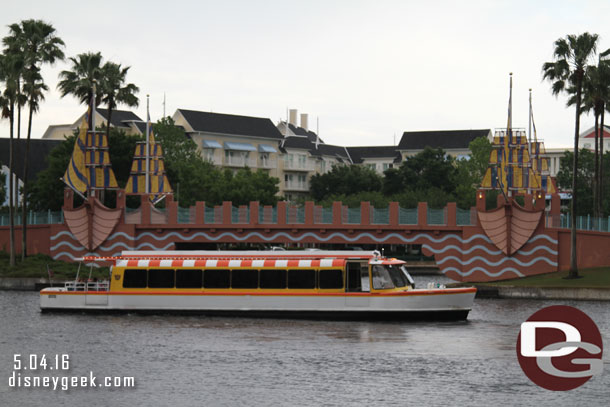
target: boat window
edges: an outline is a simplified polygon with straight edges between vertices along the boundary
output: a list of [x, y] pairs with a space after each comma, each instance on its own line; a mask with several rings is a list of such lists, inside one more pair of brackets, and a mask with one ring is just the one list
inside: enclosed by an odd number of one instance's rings
[[222, 269], [208, 269], [204, 271], [204, 288], [230, 288], [230, 270]]
[[399, 267], [400, 266], [392, 265], [387, 265], [385, 266], [389, 273], [393, 283], [394, 283], [395, 287], [404, 287], [408, 285], [409, 285], [409, 283], [406, 277]]
[[176, 288], [202, 288], [202, 270], [194, 269], [176, 269]]
[[328, 269], [324, 270], [319, 270], [319, 289], [338, 289], [343, 288], [343, 273], [341, 269]]
[[148, 288], [174, 288], [174, 269], [149, 269], [148, 276]]
[[287, 271], [284, 269], [260, 269], [260, 288], [271, 289], [286, 289]]
[[[358, 292], [362, 291], [361, 277], [360, 276], [361, 263], [355, 262], [347, 262], [347, 291], [352, 292]], [[368, 268], [367, 270], [367, 276], [368, 274]]]
[[373, 265], [372, 269], [373, 289], [388, 289], [395, 288], [389, 273], [387, 269], [382, 265]]
[[361, 283], [362, 291], [365, 292], [370, 292], [370, 291], [369, 269], [368, 264], [362, 264], [361, 267]]
[[246, 269], [232, 269], [231, 284], [232, 288], [258, 288], [258, 270]]
[[125, 288], [146, 288], [147, 284], [147, 269], [126, 269], [124, 273], [123, 286]]
[[315, 269], [294, 269], [288, 271], [288, 288], [293, 289], [311, 289], [315, 288]]

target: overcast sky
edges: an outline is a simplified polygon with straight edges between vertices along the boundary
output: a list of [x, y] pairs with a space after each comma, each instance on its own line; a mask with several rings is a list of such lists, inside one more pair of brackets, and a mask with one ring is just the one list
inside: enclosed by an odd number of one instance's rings
[[[140, 87], [140, 107], [134, 111], [145, 120], [146, 114], [146, 94], [150, 94], [151, 116], [154, 122], [163, 115], [163, 93], [167, 97], [166, 112], [171, 115], [179, 108], [270, 118], [275, 123], [285, 118], [287, 107], [309, 114], [310, 128], [315, 131], [318, 117], [320, 136], [328, 143], [343, 145], [391, 145], [404, 131], [491, 128], [506, 126], [509, 72], [514, 72], [513, 126], [528, 127], [528, 88], [532, 88], [536, 126], [547, 147], [566, 147], [573, 145], [574, 111], [565, 107], [566, 96], [552, 97], [549, 83], [542, 82], [541, 69], [543, 62], [552, 60], [553, 44], [557, 38], [586, 31], [600, 34], [600, 50], [610, 48], [610, 1], [382, 1], [131, 1], [20, 1], [3, 8], [0, 17], [0, 36], [8, 34], [7, 25], [28, 18], [43, 19], [52, 24], [66, 44], [67, 57], [89, 51], [100, 51], [104, 58], [131, 67], [127, 80]], [[51, 89], [34, 120], [33, 137], [40, 137], [49, 124], [73, 123], [84, 110], [72, 96], [61, 99], [56, 89], [58, 72], [69, 67], [65, 62], [44, 69], [43, 76]], [[592, 126], [592, 116], [583, 116], [581, 130]], [[0, 135], [8, 138], [8, 124], [0, 124]]]

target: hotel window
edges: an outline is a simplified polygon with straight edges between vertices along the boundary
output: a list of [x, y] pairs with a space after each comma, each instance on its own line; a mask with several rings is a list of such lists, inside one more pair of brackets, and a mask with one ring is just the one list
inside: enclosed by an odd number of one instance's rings
[[203, 159], [210, 162], [213, 162], [214, 154], [214, 152], [215, 150], [211, 148], [204, 148], [203, 151]]
[[320, 171], [323, 173], [327, 172], [326, 171], [326, 162], [323, 158], [320, 162]]
[[376, 166], [377, 168], [376, 164], [372, 163], [373, 164], [367, 164], [367, 167], [375, 171], [376, 171]]

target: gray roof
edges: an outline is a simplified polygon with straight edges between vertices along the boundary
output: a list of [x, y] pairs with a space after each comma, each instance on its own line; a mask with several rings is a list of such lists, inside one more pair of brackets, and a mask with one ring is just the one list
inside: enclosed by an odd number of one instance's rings
[[[39, 172], [48, 167], [47, 157], [53, 148], [60, 144], [65, 140], [47, 139], [30, 139], [30, 145], [28, 167], [28, 180], [34, 180]], [[22, 179], [25, 153], [26, 140], [22, 139], [18, 140], [15, 138], [13, 141], [13, 157], [14, 171], [18, 178]], [[9, 138], [0, 138], [0, 164], [4, 165], [8, 167], [9, 163]]]
[[270, 119], [254, 117], [225, 114], [179, 109], [178, 110], [189, 124], [195, 131], [255, 137], [267, 138], [282, 139], [282, 135]]
[[293, 133], [294, 134], [298, 136], [304, 136], [308, 138], [312, 143], [315, 143], [317, 138], [320, 144], [324, 144], [323, 140], [318, 137], [315, 132], [311, 131], [312, 130], [307, 130], [301, 127], [297, 127], [291, 124], [289, 124], [289, 128]]
[[[112, 112], [111, 124], [115, 127], [129, 127], [128, 123], [124, 122], [133, 121], [141, 121], [143, 120], [134, 113], [130, 111], [119, 110], [113, 109]], [[96, 108], [96, 111], [103, 117], [107, 120], [108, 116], [108, 109]]]
[[367, 158], [391, 158], [394, 162], [398, 162], [401, 160], [401, 156], [398, 151], [396, 146], [358, 146], [356, 147], [347, 147], [349, 153], [354, 163], [361, 163]]
[[479, 130], [450, 130], [428, 131], [404, 132], [398, 146], [398, 150], [419, 150], [427, 147], [447, 149], [467, 149], [470, 142], [479, 137], [487, 137], [491, 129], [481, 129]]

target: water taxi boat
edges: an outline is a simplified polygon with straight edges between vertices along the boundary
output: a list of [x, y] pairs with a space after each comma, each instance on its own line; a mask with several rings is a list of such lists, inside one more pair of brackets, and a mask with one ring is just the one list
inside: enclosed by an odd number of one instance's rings
[[116, 257], [86, 257], [82, 261], [110, 264], [109, 282], [68, 282], [62, 287], [48, 287], [40, 292], [41, 311], [97, 311], [198, 313], [208, 315], [229, 315], [337, 319], [384, 319], [465, 320], [472, 307], [476, 291], [475, 287], [418, 289], [406, 269], [404, 261], [382, 257], [378, 252], [352, 251], [168, 251], [127, 251]]

